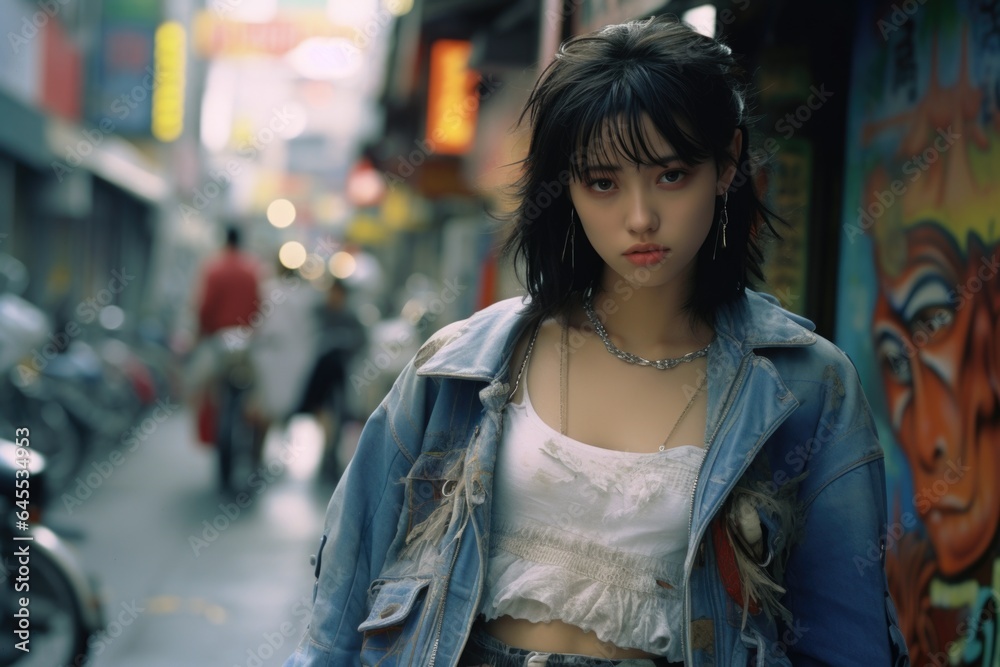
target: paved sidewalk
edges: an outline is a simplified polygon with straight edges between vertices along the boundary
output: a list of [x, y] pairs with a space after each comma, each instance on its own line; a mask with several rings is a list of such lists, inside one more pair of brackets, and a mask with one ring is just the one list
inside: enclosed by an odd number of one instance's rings
[[225, 499], [216, 489], [214, 451], [194, 443], [190, 414], [181, 410], [141, 439], [98, 454], [84, 465], [77, 484], [49, 511], [52, 524], [82, 531], [82, 538], [71, 541], [86, 568], [102, 582], [107, 623], [104, 633], [92, 639], [91, 667], [266, 667], [281, 665], [297, 644], [305, 625], [311, 602], [312, 578], [309, 556], [316, 551], [330, 487], [320, 488], [313, 480], [320, 440], [314, 424], [305, 419], [293, 422], [294, 439], [270, 438], [263, 468], [250, 478], [247, 496]]

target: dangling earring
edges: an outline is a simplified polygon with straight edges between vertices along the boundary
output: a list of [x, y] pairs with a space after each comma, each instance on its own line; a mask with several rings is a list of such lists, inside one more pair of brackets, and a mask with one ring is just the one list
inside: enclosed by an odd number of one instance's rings
[[561, 261], [565, 262], [565, 257], [567, 246], [571, 246], [571, 268], [575, 269], [575, 230], [576, 226], [575, 221], [575, 209], [571, 209], [571, 220], [564, 243], [564, 247], [562, 252]]
[[728, 223], [728, 214], [726, 206], [728, 199], [728, 191], [722, 195], [723, 199], [723, 206], [719, 217], [720, 223], [717, 232], [717, 237], [715, 247], [713, 250], [713, 260], [715, 259], [718, 246], [719, 235], [721, 234], [721, 244], [723, 249], [726, 249], [726, 227]]

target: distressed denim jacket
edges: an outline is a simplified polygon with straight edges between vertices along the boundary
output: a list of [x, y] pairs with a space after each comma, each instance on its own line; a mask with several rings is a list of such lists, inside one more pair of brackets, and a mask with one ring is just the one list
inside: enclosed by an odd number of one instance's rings
[[[812, 332], [813, 324], [780, 308], [772, 298], [748, 290], [746, 297], [718, 312], [715, 341], [707, 357], [707, 450], [695, 488], [684, 574], [683, 638], [687, 667], [749, 665], [908, 666], [909, 662], [883, 569], [887, 522], [883, 455], [870, 411], [852, 363], [838, 348]], [[374, 665], [428, 667], [456, 667], [480, 605], [489, 547], [492, 475], [512, 380], [511, 357], [516, 342], [534, 323], [525, 318], [521, 299], [509, 299], [442, 329], [427, 341], [366, 424], [356, 452], [331, 500], [315, 568], [314, 606], [309, 628], [285, 667]], [[746, 608], [745, 596], [734, 593], [711, 527], [740, 489], [774, 501], [755, 504], [761, 530], [761, 570], [781, 589], [782, 615]], [[772, 510], [782, 500], [795, 503], [800, 521], [794, 535]]]

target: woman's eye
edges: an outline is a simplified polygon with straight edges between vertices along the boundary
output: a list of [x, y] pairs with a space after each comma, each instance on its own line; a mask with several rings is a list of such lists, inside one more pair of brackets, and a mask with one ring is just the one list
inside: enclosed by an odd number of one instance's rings
[[671, 171], [663, 174], [661, 177], [665, 182], [670, 183], [676, 183], [680, 181], [686, 174], [682, 171]]
[[610, 179], [605, 179], [595, 179], [590, 181], [588, 186], [598, 192], [606, 192], [615, 186]]

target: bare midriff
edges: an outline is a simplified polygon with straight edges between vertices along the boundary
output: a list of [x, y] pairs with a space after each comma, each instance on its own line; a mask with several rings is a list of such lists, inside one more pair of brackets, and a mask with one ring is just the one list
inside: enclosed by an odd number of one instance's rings
[[488, 634], [508, 645], [522, 649], [552, 653], [578, 654], [615, 660], [626, 659], [652, 658], [657, 656], [639, 649], [618, 647], [610, 643], [599, 640], [596, 634], [558, 620], [546, 622], [534, 622], [505, 616], [501, 616], [494, 620], [487, 622], [483, 627]]

